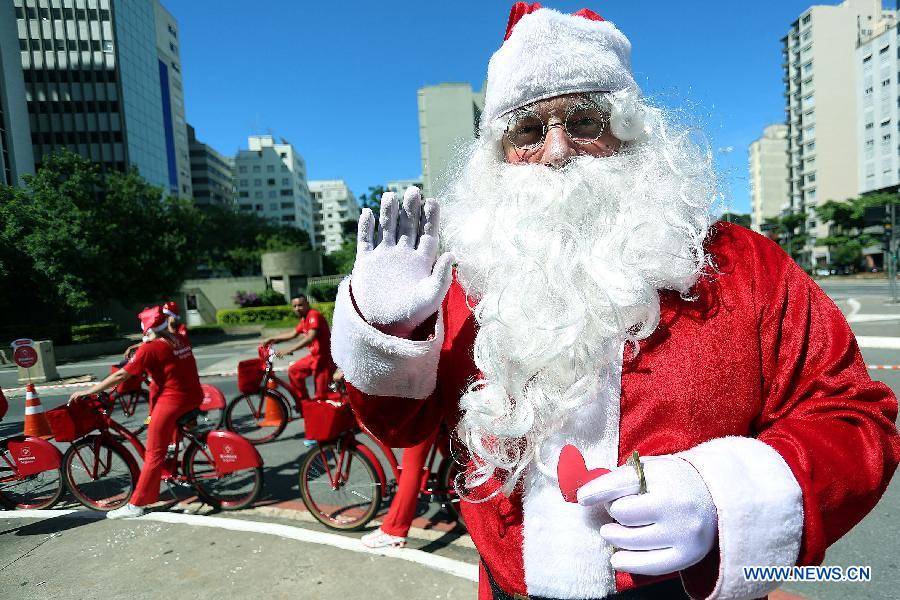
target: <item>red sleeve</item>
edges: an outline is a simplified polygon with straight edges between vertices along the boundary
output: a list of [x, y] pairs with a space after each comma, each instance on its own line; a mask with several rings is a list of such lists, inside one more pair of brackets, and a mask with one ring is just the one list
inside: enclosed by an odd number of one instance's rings
[[305, 319], [307, 327], [307, 330], [315, 329], [319, 329], [319, 321], [322, 315], [317, 311], [311, 309]]
[[149, 356], [152, 350], [150, 343], [143, 343], [137, 349], [123, 369], [132, 376], [141, 376], [146, 370], [146, 364]]
[[826, 294], [791, 260], [776, 247], [774, 251], [761, 249], [757, 293], [765, 298], [759, 310], [763, 376], [763, 407], [756, 424], [758, 439], [774, 448], [785, 459], [803, 492], [804, 532], [798, 559], [799, 565], [820, 564], [826, 548], [846, 533], [874, 507], [886, 489], [900, 459], [900, 441], [895, 424], [898, 408], [897, 399], [885, 384], [872, 381], [847, 321]]

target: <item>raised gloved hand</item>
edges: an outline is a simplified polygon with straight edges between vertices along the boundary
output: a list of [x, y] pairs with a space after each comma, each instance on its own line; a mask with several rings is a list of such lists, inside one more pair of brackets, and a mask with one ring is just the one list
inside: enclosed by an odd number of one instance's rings
[[695, 564], [707, 555], [715, 543], [718, 523], [716, 509], [706, 485], [694, 467], [686, 461], [676, 456], [641, 457], [646, 483], [646, 493], [639, 494], [639, 480], [635, 469], [628, 464], [584, 484], [578, 491], [578, 502], [586, 507], [605, 502], [608, 512], [617, 522], [604, 525], [600, 528], [601, 537], [618, 549], [612, 556], [611, 562], [614, 569], [640, 575], [662, 575], [682, 570]]
[[[393, 335], [406, 337], [420, 324], [437, 311], [451, 283], [452, 254], [446, 253], [436, 260], [439, 230], [439, 207], [436, 201], [430, 198], [423, 203], [419, 190], [411, 186], [406, 190], [401, 207], [394, 193], [388, 192], [382, 196], [379, 222], [382, 234], [382, 241], [374, 249], [375, 231], [374, 217], [371, 209], [364, 209], [359, 220], [357, 254], [352, 274], [351, 283], [356, 306], [366, 321]], [[419, 238], [420, 214], [424, 209], [424, 224]]]

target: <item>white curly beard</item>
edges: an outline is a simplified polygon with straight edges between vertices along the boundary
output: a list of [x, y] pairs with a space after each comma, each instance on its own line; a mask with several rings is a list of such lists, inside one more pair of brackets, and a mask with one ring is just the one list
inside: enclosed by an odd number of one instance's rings
[[442, 203], [442, 240], [457, 259], [460, 283], [477, 302], [473, 312], [479, 326], [474, 349], [475, 363], [484, 377], [470, 386], [461, 399], [462, 419], [458, 430], [477, 466], [467, 477], [466, 486], [471, 490], [501, 472], [506, 494], [512, 491], [525, 468], [534, 461], [543, 470], [539, 449], [569, 413], [589, 402], [595, 389], [621, 359], [623, 342], [635, 343], [651, 334], [659, 322], [659, 290], [668, 289], [687, 294], [706, 264], [703, 246], [710, 222], [710, 209], [718, 194], [709, 155], [691, 142], [688, 134], [670, 135], [658, 110], [646, 109], [648, 137], [610, 158], [579, 157], [560, 170], [538, 165], [509, 165], [500, 160], [497, 141], [477, 141]]

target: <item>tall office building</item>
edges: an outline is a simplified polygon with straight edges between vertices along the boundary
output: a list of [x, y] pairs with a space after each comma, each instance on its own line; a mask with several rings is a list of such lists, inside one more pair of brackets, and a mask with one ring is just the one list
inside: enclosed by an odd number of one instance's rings
[[429, 196], [438, 193], [447, 180], [457, 150], [464, 144], [472, 140], [477, 130], [481, 113], [483, 109], [486, 86], [483, 86], [481, 92], [473, 92], [470, 83], [443, 83], [438, 85], [422, 87], [418, 91], [419, 126], [422, 164], [422, 180], [425, 194]]
[[314, 221], [316, 236], [316, 246], [327, 254], [340, 250], [344, 242], [344, 223], [349, 221], [354, 223], [358, 221], [360, 213], [360, 208], [352, 192], [343, 180], [313, 180], [308, 183], [313, 203]]
[[861, 30], [856, 50], [857, 75], [856, 80], [856, 100], [858, 107], [856, 123], [857, 130], [858, 192], [865, 193], [888, 189], [895, 191], [900, 180], [900, 124], [898, 82], [900, 75], [900, 47], [898, 43], [897, 16], [894, 11], [884, 11], [882, 18], [871, 27]]
[[23, 185], [22, 174], [33, 172], [34, 166], [23, 75], [17, 33], [15, 11], [12, 4], [4, 2], [0, 4], [0, 184], [11, 185]]
[[280, 143], [276, 143], [272, 135], [257, 135], [248, 137], [248, 149], [239, 151], [234, 162], [234, 168], [238, 207], [239, 211], [255, 213], [272, 221], [302, 229], [308, 232], [313, 247], [317, 246], [315, 237], [313, 212], [306, 175], [305, 162], [288, 141], [282, 138]]
[[397, 195], [402, 198], [405, 191], [409, 186], [413, 186], [418, 187], [421, 191], [423, 188], [423, 176], [415, 179], [397, 180], [388, 181], [385, 185], [385, 191], [393, 192]]
[[190, 161], [191, 184], [194, 203], [200, 207], [213, 205], [231, 208], [234, 207], [234, 194], [233, 159], [223, 155], [210, 146], [197, 140], [194, 129], [191, 125], [187, 124]]
[[[133, 164], [150, 183], [174, 192], [169, 165], [179, 160], [173, 145], [167, 145], [164, 107], [160, 82], [161, 57], [157, 43], [155, 0], [13, 0], [25, 97], [27, 104], [35, 169], [40, 166], [45, 155], [61, 148], [67, 148], [101, 164], [104, 169], [123, 170]], [[169, 61], [167, 68], [181, 68]], [[13, 75], [4, 71], [5, 82]]]
[[749, 147], [749, 162], [751, 205], [751, 228], [760, 233], [766, 218], [779, 216], [789, 204], [787, 156], [787, 126], [783, 124], [773, 124], [765, 128], [763, 136], [751, 143]]
[[783, 39], [784, 73], [788, 135], [788, 156], [790, 212], [806, 212], [808, 219], [803, 229], [811, 235], [800, 262], [810, 266], [827, 264], [829, 260], [827, 247], [815, 245], [815, 239], [827, 236], [827, 226], [815, 217], [814, 207], [829, 200], [842, 200], [858, 195], [858, 164], [856, 148], [857, 98], [856, 85], [856, 43], [861, 30], [872, 28], [882, 19], [881, 0], [845, 0], [839, 4], [831, 6], [812, 6], [801, 14]]
[[186, 198], [192, 198], [191, 179], [191, 170], [185, 114], [183, 84], [181, 69], [179, 32], [176, 20], [158, 0], [153, 0], [156, 29], [156, 43], [158, 58], [159, 77], [169, 183], [170, 193]]

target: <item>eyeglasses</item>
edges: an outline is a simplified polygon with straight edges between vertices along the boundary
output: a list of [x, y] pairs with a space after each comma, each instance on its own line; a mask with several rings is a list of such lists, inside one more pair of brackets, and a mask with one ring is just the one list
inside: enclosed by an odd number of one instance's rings
[[507, 140], [515, 147], [522, 150], [532, 150], [541, 147], [550, 128], [562, 125], [568, 136], [577, 144], [587, 145], [599, 139], [609, 126], [609, 115], [602, 110], [592, 102], [585, 100], [568, 107], [563, 123], [548, 124], [548, 120], [532, 110], [526, 108], [517, 110], [510, 118], [505, 133]]

